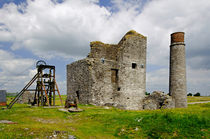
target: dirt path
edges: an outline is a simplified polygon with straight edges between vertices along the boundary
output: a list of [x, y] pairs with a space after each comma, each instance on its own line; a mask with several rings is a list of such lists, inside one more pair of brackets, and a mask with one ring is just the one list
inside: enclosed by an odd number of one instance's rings
[[196, 104], [205, 103], [209, 103], [210, 101], [203, 101], [199, 102], [192, 102], [187, 104]]

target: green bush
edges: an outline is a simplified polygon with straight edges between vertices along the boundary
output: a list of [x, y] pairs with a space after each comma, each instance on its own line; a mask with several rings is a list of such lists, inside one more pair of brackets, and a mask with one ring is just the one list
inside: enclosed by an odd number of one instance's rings
[[192, 96], [192, 93], [188, 93], [187, 96]]
[[194, 96], [200, 96], [200, 93], [198, 91], [195, 95], [194, 93]]

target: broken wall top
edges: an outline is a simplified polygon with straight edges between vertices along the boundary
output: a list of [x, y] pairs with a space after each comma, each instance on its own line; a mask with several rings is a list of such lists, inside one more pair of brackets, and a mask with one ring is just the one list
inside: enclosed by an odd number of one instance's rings
[[[146, 39], [147, 37], [142, 35], [142, 34], [135, 32], [137, 31], [131, 30], [127, 32], [121, 40], [121, 41], [124, 40], [124, 41], [129, 38], [132, 37], [138, 37], [142, 39]], [[120, 42], [119, 41], [119, 43], [120, 43]]]
[[119, 46], [118, 45], [110, 44], [105, 44], [99, 41], [95, 41], [90, 43], [91, 51], [88, 56], [90, 58], [102, 58], [112, 60], [116, 60], [117, 56], [118, 48]]
[[125, 34], [118, 44], [106, 44], [102, 42], [98, 41], [91, 42], [90, 44], [91, 50], [88, 56], [86, 57], [91, 58], [103, 58], [109, 60], [113, 60], [117, 61], [117, 57], [119, 53], [120, 50], [121, 52], [121, 44], [126, 41], [126, 40], [131, 39], [134, 37], [139, 39], [145, 39], [146, 41], [146, 37], [140, 34], [133, 30], [131, 30]]

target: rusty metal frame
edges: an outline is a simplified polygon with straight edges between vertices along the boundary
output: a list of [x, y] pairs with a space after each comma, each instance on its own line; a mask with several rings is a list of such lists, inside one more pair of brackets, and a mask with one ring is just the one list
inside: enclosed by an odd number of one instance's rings
[[[37, 73], [32, 79], [21, 91], [21, 92], [17, 94], [17, 95], [11, 102], [8, 106], [10, 109], [25, 91], [35, 91], [34, 102], [33, 100], [32, 105], [38, 104], [36, 105], [39, 106], [44, 106], [48, 105], [49, 106], [55, 106], [55, 94], [56, 90], [58, 94], [62, 105], [63, 106], [62, 100], [58, 86], [55, 79], [55, 66], [45, 64], [47, 63], [41, 60], [39, 61], [38, 61], [36, 65], [37, 69]], [[36, 80], [36, 88], [34, 89], [27, 89], [35, 82]], [[52, 100], [53, 98], [53, 102], [52, 104]], [[45, 71], [46, 73], [43, 72]]]

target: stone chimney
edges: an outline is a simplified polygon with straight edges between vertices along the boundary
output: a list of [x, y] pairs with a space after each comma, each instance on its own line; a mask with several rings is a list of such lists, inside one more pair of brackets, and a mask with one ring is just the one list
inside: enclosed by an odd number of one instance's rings
[[185, 52], [184, 33], [185, 32], [176, 32], [171, 34], [170, 56], [170, 66], [169, 85], [169, 92], [175, 102], [175, 107], [179, 108], [186, 107], [187, 107], [187, 100], [186, 81], [186, 71]]

